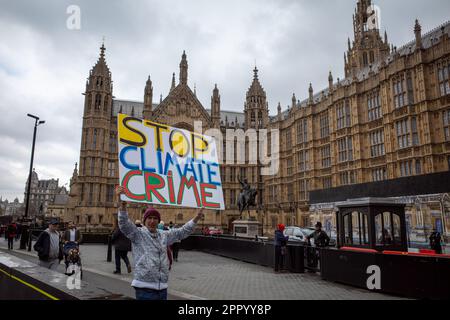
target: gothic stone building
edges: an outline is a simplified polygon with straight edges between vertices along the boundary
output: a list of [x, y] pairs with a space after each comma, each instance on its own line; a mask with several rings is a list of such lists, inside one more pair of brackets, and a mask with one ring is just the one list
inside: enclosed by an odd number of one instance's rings
[[[280, 170], [275, 176], [261, 176], [261, 165], [222, 165], [221, 170], [226, 208], [225, 212], [214, 212], [206, 215], [204, 225], [221, 225], [226, 228], [239, 216], [235, 203], [241, 188], [236, 177], [244, 177], [259, 190], [258, 207], [254, 217], [264, 225], [265, 232], [271, 232], [278, 222], [292, 225], [309, 226], [317, 220], [333, 225], [333, 203], [309, 204], [310, 192], [348, 185], [377, 182], [447, 171], [450, 166], [450, 22], [423, 35], [418, 20], [413, 29], [414, 40], [399, 48], [389, 44], [387, 34], [382, 37], [378, 29], [369, 28], [367, 9], [371, 4], [371, 0], [358, 0], [353, 22], [354, 40], [348, 40], [348, 51], [345, 55], [345, 78], [334, 81], [331, 71], [328, 77], [329, 86], [315, 94], [311, 84], [308, 98], [301, 102], [293, 94], [291, 106], [283, 111], [279, 103], [277, 116], [269, 116], [266, 94], [258, 79], [258, 69], [254, 70], [253, 82], [247, 93], [243, 114], [221, 110], [220, 96], [217, 86], [213, 89], [210, 110], [205, 108], [188, 85], [188, 64], [185, 52], [182, 57], [178, 85], [173, 77], [170, 94], [158, 104], [154, 104], [152, 83], [149, 77], [145, 86], [143, 102], [117, 100], [113, 98], [112, 76], [105, 60], [105, 47], [101, 47], [100, 57], [90, 73], [86, 85], [79, 173], [76, 169], [72, 177], [68, 219], [98, 227], [111, 227], [115, 213], [113, 192], [118, 179], [116, 115], [120, 112], [133, 116], [191, 130], [195, 120], [202, 120], [204, 129], [217, 128], [224, 132], [228, 128], [278, 129], [280, 133]], [[438, 218], [447, 232], [450, 225], [449, 198], [446, 193], [424, 198], [420, 196], [409, 198], [408, 216], [412, 229], [423, 230], [431, 228]], [[163, 208], [163, 220], [179, 224], [192, 218], [194, 210]], [[142, 207], [131, 208], [133, 218], [140, 218]]]

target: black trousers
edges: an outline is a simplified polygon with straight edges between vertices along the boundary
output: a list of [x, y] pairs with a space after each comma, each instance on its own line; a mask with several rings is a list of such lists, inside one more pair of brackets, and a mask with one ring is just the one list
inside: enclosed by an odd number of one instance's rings
[[281, 246], [275, 246], [275, 263], [274, 270], [276, 271], [283, 270], [284, 259], [284, 255], [282, 255], [282, 253]]
[[178, 260], [178, 255], [180, 244], [179, 242], [175, 242], [177, 243], [173, 243], [172, 246], [173, 259], [176, 260]]
[[8, 237], [8, 249], [13, 249], [14, 239], [14, 237]]
[[127, 255], [128, 253], [128, 251], [124, 250], [119, 250], [115, 249], [115, 257], [116, 271], [121, 271], [121, 259], [123, 259], [127, 267], [131, 264], [130, 263]]

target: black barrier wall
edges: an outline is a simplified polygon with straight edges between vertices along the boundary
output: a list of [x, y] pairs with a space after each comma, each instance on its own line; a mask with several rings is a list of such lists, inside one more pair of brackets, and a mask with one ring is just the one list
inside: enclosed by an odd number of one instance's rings
[[322, 279], [354, 286], [361, 288], [368, 289], [367, 284], [367, 280], [373, 273], [368, 272], [369, 266], [374, 266], [378, 267], [380, 271], [381, 289], [374, 291], [397, 295], [410, 298], [429, 299], [450, 299], [450, 258], [444, 258], [408, 255], [395, 255], [376, 253], [355, 252], [351, 251], [332, 249], [321, 249], [321, 273]]
[[[259, 265], [270, 267], [274, 267], [275, 257], [274, 258], [275, 250], [273, 243], [242, 239], [203, 236], [193, 235], [182, 241], [181, 248], [187, 250], [197, 250], [208, 253], [238, 260]], [[285, 269], [295, 273], [304, 273], [304, 247], [300, 245], [289, 244], [287, 248], [287, 253], [284, 262]]]

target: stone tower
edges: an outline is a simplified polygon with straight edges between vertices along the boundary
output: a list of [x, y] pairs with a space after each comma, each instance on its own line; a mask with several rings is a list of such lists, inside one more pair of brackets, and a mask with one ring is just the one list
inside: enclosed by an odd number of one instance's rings
[[354, 36], [353, 45], [348, 38], [348, 51], [345, 60], [345, 77], [354, 76], [361, 70], [387, 57], [390, 52], [386, 31], [385, 33], [384, 42], [380, 34], [379, 27], [375, 11], [374, 11], [370, 0], [358, 0], [357, 7], [353, 16]]
[[[80, 169], [78, 175], [78, 186], [80, 194], [80, 200], [75, 211], [80, 215], [80, 219], [88, 224], [95, 223], [101, 224], [103, 219], [103, 213], [97, 212], [98, 208], [105, 207], [108, 184], [108, 175], [104, 174], [110, 166], [110, 158], [116, 151], [111, 144], [111, 140], [117, 139], [114, 133], [111, 132], [112, 96], [113, 87], [111, 73], [105, 60], [105, 47], [103, 43], [100, 49], [100, 56], [97, 62], [90, 72], [88, 80], [86, 84], [84, 112], [82, 130], [82, 137], [80, 157]], [[98, 221], [91, 221], [91, 217], [97, 217]]]
[[[259, 133], [258, 129], [267, 129], [269, 124], [268, 104], [267, 101], [266, 93], [260, 83], [258, 77], [258, 70], [256, 66], [253, 71], [254, 73], [253, 81], [249, 89], [246, 94], [246, 101], [244, 105], [245, 123], [245, 130], [254, 129]], [[263, 205], [263, 190], [264, 186], [261, 174], [262, 166], [259, 160], [256, 165], [248, 164], [244, 170], [248, 171], [253, 170], [253, 181], [247, 181], [258, 190], [257, 199], [257, 205]], [[247, 159], [250, 159], [250, 152], [255, 152], [248, 148], [248, 144], [246, 142], [246, 148], [248, 151], [248, 155]], [[258, 158], [259, 159], [260, 150], [259, 149], [259, 143], [256, 150]], [[247, 173], [246, 176], [248, 177], [251, 175]]]
[[266, 99], [266, 94], [258, 79], [258, 70], [255, 66], [254, 72], [254, 76], [253, 81], [251, 86], [247, 92], [246, 97], [246, 101], [244, 106], [245, 122], [245, 129], [253, 128], [254, 129], [259, 129], [266, 128], [268, 124], [269, 120], [268, 111], [268, 107]]

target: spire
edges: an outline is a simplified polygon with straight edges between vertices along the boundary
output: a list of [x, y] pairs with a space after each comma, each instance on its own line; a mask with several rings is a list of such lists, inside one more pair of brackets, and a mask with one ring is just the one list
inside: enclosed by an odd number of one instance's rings
[[255, 67], [253, 71], [254, 73], [254, 80], [256, 80], [257, 82], [258, 78], [258, 70], [256, 66]]
[[196, 83], [194, 83], [194, 95], [196, 98]]
[[293, 93], [292, 100], [292, 108], [293, 110], [296, 106], [297, 99], [296, 98], [295, 93]]
[[153, 103], [153, 89], [152, 82], [150, 76], [148, 76], [144, 92], [144, 108], [143, 113], [144, 119], [149, 119], [151, 118]]
[[219, 90], [216, 83], [215, 86], [213, 90], [213, 94], [211, 98], [211, 117], [213, 121], [213, 126], [217, 128], [221, 127], [220, 126], [220, 97]]
[[108, 67], [106, 63], [105, 54], [106, 49], [104, 44], [103, 42], [100, 48], [100, 54], [98, 60], [96, 64], [91, 71], [91, 74], [95, 75], [110, 76], [110, 72]]
[[418, 19], [415, 20], [415, 25], [414, 30], [416, 42], [416, 50], [422, 49], [423, 48], [422, 45], [421, 25], [419, 23]]
[[328, 80], [329, 84], [329, 88], [330, 94], [333, 89], [333, 78], [332, 73], [330, 70]]
[[282, 111], [281, 104], [279, 101], [277, 109], [278, 121], [281, 121], [282, 119]]
[[106, 49], [104, 45], [104, 41], [103, 40], [102, 45], [100, 48], [101, 52], [100, 53], [100, 59], [104, 59], [105, 57], [105, 51]]
[[311, 83], [310, 82], [309, 91], [309, 104], [313, 104], [313, 88]]
[[160, 105], [162, 102], [162, 94], [160, 94]]
[[75, 167], [73, 173], [73, 174], [70, 180], [70, 186], [77, 181], [78, 176], [77, 163], [75, 163]]
[[171, 90], [175, 89], [176, 84], [175, 83], [175, 73], [173, 73], [171, 87], [170, 91], [173, 91]]
[[188, 66], [187, 57], [185, 51], [183, 51], [182, 59], [180, 63], [180, 74], [179, 76], [180, 84], [185, 85], [187, 85], [188, 77]]
[[385, 31], [384, 37], [385, 41], [386, 46], [388, 43], [388, 39], [387, 30], [385, 30]]

